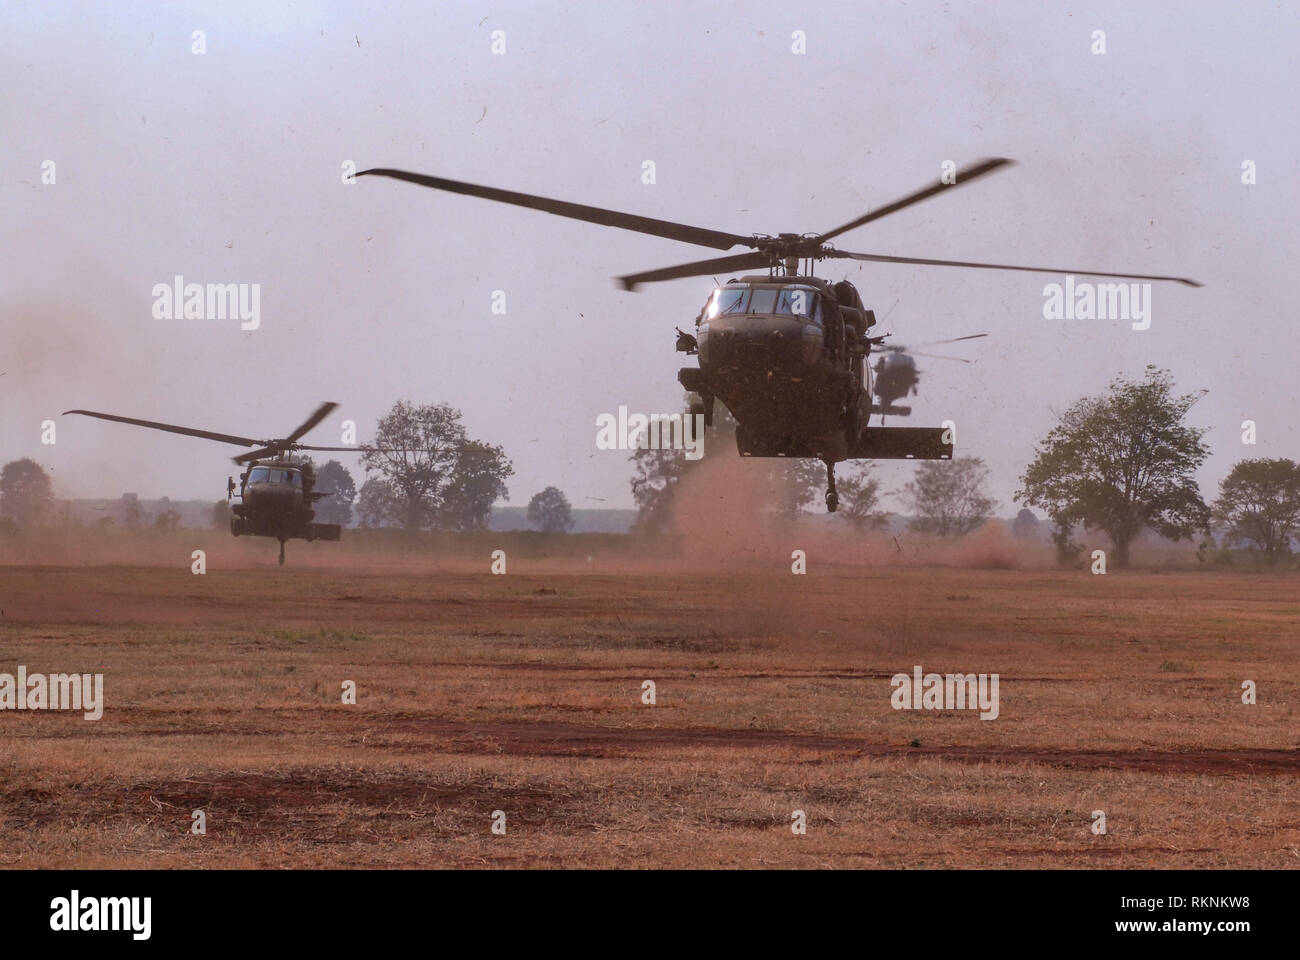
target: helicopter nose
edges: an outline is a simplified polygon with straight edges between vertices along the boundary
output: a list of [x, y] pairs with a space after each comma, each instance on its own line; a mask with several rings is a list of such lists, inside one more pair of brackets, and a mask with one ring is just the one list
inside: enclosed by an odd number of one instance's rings
[[[708, 351], [707, 362], [716, 364], [741, 365], [748, 367], [760, 367], [766, 370], [800, 365], [805, 362], [805, 325], [794, 318], [749, 317], [738, 321], [712, 325], [706, 342]], [[702, 354], [702, 363], [707, 359]]]

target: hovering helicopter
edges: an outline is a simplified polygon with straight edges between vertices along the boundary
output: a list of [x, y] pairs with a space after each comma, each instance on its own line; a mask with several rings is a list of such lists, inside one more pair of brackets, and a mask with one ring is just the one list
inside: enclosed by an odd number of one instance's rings
[[[965, 358], [916, 352], [914, 348], [896, 344], [889, 345], [880, 344], [876, 348], [880, 354], [874, 368], [875, 376], [872, 392], [879, 402], [873, 404], [871, 411], [882, 414], [882, 423], [885, 416], [910, 416], [911, 407], [895, 405], [895, 401], [909, 395], [916, 395], [919, 382], [919, 373], [914, 357], [920, 356], [969, 363]], [[922, 347], [940, 346], [984, 337], [988, 334], [975, 334], [961, 337], [918, 345]]]
[[[289, 539], [337, 541], [341, 539], [342, 525], [315, 523], [313, 504], [332, 493], [314, 490], [316, 479], [311, 462], [292, 462], [288, 453], [298, 450], [364, 452], [374, 448], [351, 446], [317, 446], [298, 443], [298, 439], [316, 426], [338, 405], [327, 401], [286, 438], [261, 440], [87, 410], [67, 410], [64, 415], [77, 414], [258, 449], [233, 457], [233, 461], [248, 468], [239, 475], [238, 496], [241, 502], [232, 506], [231, 533], [237, 537], [243, 535], [274, 537], [280, 542], [279, 564], [285, 563], [284, 544]], [[227, 477], [227, 501], [235, 496], [236, 485], [233, 477]]]
[[830, 240], [945, 191], [953, 190], [1013, 162], [1004, 158], [987, 158], [958, 171], [952, 183], [939, 181], [822, 234], [741, 235], [390, 168], [369, 169], [356, 176], [383, 176], [449, 192], [521, 206], [561, 216], [723, 250], [745, 245], [753, 251], [624, 276], [618, 280], [629, 292], [646, 283], [766, 267], [768, 274], [742, 276], [716, 288], [697, 317], [694, 335], [679, 330], [675, 349], [698, 358], [698, 366], [679, 369], [678, 382], [701, 399], [691, 412], [703, 414], [706, 427], [711, 426], [714, 400], [721, 400], [737, 421], [736, 445], [741, 456], [818, 458], [827, 466], [826, 504], [830, 513], [838, 509], [834, 464], [849, 459], [951, 459], [954, 450], [943, 428], [869, 426], [871, 412], [886, 413], [887, 402], [873, 408], [871, 370], [864, 360], [885, 338], [867, 335], [877, 319], [848, 280], [832, 284], [814, 275], [815, 262], [830, 259], [1176, 281], [1193, 287], [1201, 284], [1185, 278], [879, 255], [836, 250]]

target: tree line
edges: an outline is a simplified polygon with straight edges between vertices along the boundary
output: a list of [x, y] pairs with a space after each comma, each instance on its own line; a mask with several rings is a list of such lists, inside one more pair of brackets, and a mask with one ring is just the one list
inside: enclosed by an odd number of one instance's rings
[[[1300, 527], [1300, 465], [1289, 459], [1246, 458], [1233, 465], [1212, 504], [1203, 499], [1194, 476], [1209, 455], [1204, 429], [1189, 426], [1186, 416], [1205, 391], [1178, 394], [1170, 372], [1149, 365], [1140, 380], [1118, 375], [1103, 393], [1076, 401], [1037, 446], [1013, 500], [1044, 511], [1052, 525], [1052, 540], [1062, 563], [1072, 563], [1082, 549], [1075, 539], [1078, 531], [1100, 531], [1110, 539], [1112, 566], [1127, 566], [1133, 540], [1146, 529], [1175, 541], [1203, 536], [1203, 547], [1218, 539], [1223, 547], [1247, 547], [1272, 566], [1289, 557]], [[368, 477], [358, 490], [349, 470], [335, 459], [318, 468], [317, 490], [330, 494], [317, 504], [319, 521], [347, 525], [355, 518], [362, 526], [465, 531], [486, 529], [494, 502], [509, 498], [505, 480], [515, 472], [502, 447], [469, 437], [460, 411], [445, 403], [420, 405], [400, 399], [380, 421], [361, 462]], [[910, 529], [948, 537], [969, 533], [988, 520], [996, 503], [987, 491], [988, 469], [981, 458], [918, 462], [913, 478], [899, 493], [911, 512]], [[681, 480], [707, 460], [689, 461], [679, 451], [640, 449], [632, 454], [631, 492], [638, 509], [636, 530], [651, 533], [667, 529]], [[33, 459], [8, 462], [0, 472], [0, 533], [57, 522], [50, 475]], [[816, 460], [750, 461], [768, 485], [767, 498], [775, 514], [793, 519], [818, 499], [825, 473]], [[861, 531], [884, 526], [888, 517], [880, 508], [882, 490], [869, 462], [852, 462], [839, 481], [842, 521]], [[527, 513], [530, 525], [549, 532], [565, 532], [574, 526], [569, 502], [557, 488], [549, 486], [531, 499]], [[735, 421], [720, 407], [714, 426], [713, 455], [736, 456], [730, 445], [717, 441], [735, 430]], [[145, 521], [137, 501], [123, 497], [128, 525]], [[163, 508], [153, 525], [165, 528], [176, 525], [176, 512]], [[213, 524], [223, 525], [228, 518], [225, 500], [213, 507]], [[1022, 509], [1017, 530], [1033, 516]]]
[[[1012, 499], [1045, 512], [1052, 525], [1052, 540], [1062, 564], [1073, 563], [1083, 548], [1074, 540], [1079, 531], [1101, 531], [1110, 540], [1110, 564], [1127, 567], [1134, 539], [1147, 529], [1175, 541], [1203, 536], [1202, 548], [1218, 540], [1224, 548], [1246, 547], [1272, 566], [1289, 556], [1300, 528], [1300, 465], [1289, 459], [1243, 459], [1233, 466], [1213, 503], [1204, 501], [1194, 476], [1210, 453], [1204, 430], [1186, 423], [1189, 411], [1205, 392], [1177, 393], [1170, 372], [1150, 365], [1140, 379], [1117, 375], [1103, 393], [1076, 401], [1037, 447]], [[981, 458], [958, 458], [951, 461], [921, 461], [900, 494], [911, 513], [910, 530], [954, 537], [970, 532], [988, 520], [995, 505], [986, 488], [988, 469]], [[698, 465], [672, 452], [644, 449], [633, 452], [632, 493], [638, 507], [638, 527], [658, 532], [667, 528], [680, 482]], [[820, 461], [766, 460], [764, 477], [771, 484], [776, 515], [795, 517], [815, 500], [825, 478]], [[839, 484], [842, 520], [860, 531], [882, 526], [887, 521], [879, 506], [881, 491], [869, 462], [853, 462]], [[716, 433], [725, 437], [736, 426], [723, 407], [715, 417]], [[1024, 508], [1014, 526], [1018, 534], [1037, 519]], [[729, 443], [712, 446], [734, 456]]]

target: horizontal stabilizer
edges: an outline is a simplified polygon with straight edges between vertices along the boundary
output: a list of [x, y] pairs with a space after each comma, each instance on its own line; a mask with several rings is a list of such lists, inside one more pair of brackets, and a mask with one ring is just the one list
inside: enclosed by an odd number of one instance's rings
[[883, 405], [873, 403], [871, 412], [888, 416], [910, 416], [912, 411], [911, 406], [896, 406], [891, 404]]
[[942, 439], [947, 431], [944, 427], [867, 427], [849, 451], [848, 459], [951, 459], [953, 455], [953, 444]]

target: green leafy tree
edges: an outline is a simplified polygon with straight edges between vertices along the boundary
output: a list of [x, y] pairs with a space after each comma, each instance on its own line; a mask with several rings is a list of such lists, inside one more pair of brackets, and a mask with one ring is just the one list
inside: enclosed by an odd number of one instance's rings
[[315, 490], [327, 494], [314, 504], [315, 522], [347, 526], [351, 523], [353, 515], [353, 505], [357, 495], [356, 484], [349, 470], [337, 460], [332, 459], [316, 470]]
[[543, 532], [553, 533], [566, 532], [572, 528], [574, 523], [569, 502], [561, 490], [553, 486], [549, 486], [532, 498], [527, 509], [527, 518], [529, 525]]
[[[719, 402], [715, 405], [714, 424], [707, 432], [701, 459], [693, 461], [686, 458], [681, 450], [653, 449], [635, 449], [629, 458], [635, 468], [631, 481], [631, 493], [639, 512], [633, 530], [640, 533], [660, 534], [669, 528], [678, 487], [685, 476], [698, 465], [721, 450], [734, 452], [734, 432], [736, 424], [724, 405]], [[692, 403], [699, 401], [694, 393], [684, 395], [685, 414], [692, 414]]]
[[502, 447], [470, 440], [463, 445], [448, 483], [443, 491], [442, 502], [438, 511], [438, 526], [444, 529], [467, 531], [488, 529], [492, 507], [498, 500], [510, 500], [505, 480], [514, 473], [512, 463], [505, 455]]
[[764, 479], [770, 491], [769, 499], [777, 516], [785, 520], [794, 520], [806, 513], [817, 504], [821, 502], [826, 482], [826, 469], [822, 462], [814, 459], [798, 458], [794, 459], [774, 459], [762, 461], [766, 467]]
[[851, 462], [853, 463], [842, 476], [837, 476], [837, 488], [840, 498], [838, 513], [853, 529], [862, 532], [885, 527], [888, 522], [887, 515], [879, 509], [880, 485], [870, 461]]
[[435, 526], [456, 529], [475, 529], [486, 525], [492, 503], [506, 495], [504, 481], [514, 470], [501, 448], [471, 440], [463, 427], [461, 412], [446, 404], [417, 405], [401, 399], [379, 423], [372, 449], [362, 455], [367, 472], [376, 472], [386, 485], [385, 514], [390, 519], [397, 520], [409, 531]]
[[373, 528], [384, 527], [401, 523], [401, 513], [398, 499], [389, 483], [382, 479], [376, 477], [365, 480], [359, 492], [356, 507], [359, 522], [362, 527]]
[[0, 515], [19, 527], [39, 525], [49, 517], [53, 508], [53, 488], [49, 477], [42, 466], [32, 459], [24, 458], [6, 464], [0, 472]]
[[1300, 466], [1288, 459], [1247, 459], [1237, 463], [1220, 485], [1220, 495], [1214, 505], [1213, 518], [1224, 529], [1229, 541], [1245, 540], [1259, 550], [1268, 565], [1274, 566], [1290, 554], [1292, 540], [1300, 529]]
[[908, 528], [916, 532], [933, 533], [943, 536], [960, 536], [970, 533], [988, 520], [996, 502], [986, 494], [988, 470], [982, 458], [960, 457], [949, 460], [927, 460], [918, 463], [913, 479], [904, 488], [904, 496], [913, 515]]
[[[702, 458], [695, 460], [687, 459], [681, 450], [635, 449], [629, 458], [635, 467], [630, 489], [639, 512], [634, 529], [641, 532], [661, 533], [670, 525], [673, 506], [682, 480], [712, 457], [737, 457], [735, 437], [736, 421], [720, 401], [715, 407], [714, 424], [708, 431]], [[825, 483], [825, 469], [820, 461], [807, 459], [755, 458], [745, 464], [753, 483], [761, 487], [773, 513], [782, 519], [793, 520], [806, 512], [812, 504], [819, 502]], [[692, 394], [687, 394], [687, 415], [691, 413]]]
[[1205, 431], [1185, 424], [1186, 414], [1205, 391], [1175, 395], [1171, 373], [1148, 365], [1143, 381], [1116, 376], [1105, 395], [1081, 399], [1068, 409], [1048, 435], [1023, 476], [1015, 499], [1046, 511], [1055, 526], [1053, 539], [1063, 559], [1079, 551], [1069, 538], [1076, 525], [1104, 531], [1112, 541], [1111, 566], [1122, 568], [1129, 564], [1131, 541], [1147, 527], [1172, 540], [1187, 538], [1208, 526], [1209, 510], [1200, 495], [1193, 475], [1209, 454], [1202, 440]]
[[634, 467], [631, 483], [631, 493], [639, 512], [633, 528], [641, 533], [663, 533], [669, 526], [677, 489], [689, 463], [678, 451], [651, 449], [637, 449], [632, 452], [630, 459]]
[[1029, 508], [1022, 508], [1018, 513], [1012, 524], [1012, 529], [1015, 537], [1019, 540], [1032, 539], [1038, 531], [1039, 519]]

